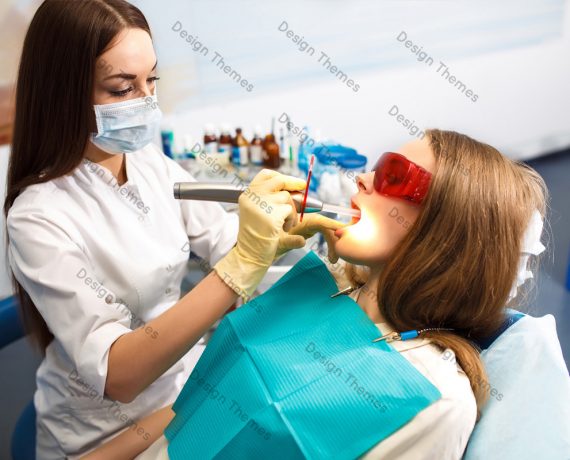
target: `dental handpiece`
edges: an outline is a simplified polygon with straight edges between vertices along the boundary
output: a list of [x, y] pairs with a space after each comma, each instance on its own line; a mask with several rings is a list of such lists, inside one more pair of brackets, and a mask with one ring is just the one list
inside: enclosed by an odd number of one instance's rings
[[[238, 203], [239, 197], [246, 188], [237, 185], [224, 183], [190, 182], [178, 182], [174, 184], [174, 198], [178, 199]], [[304, 213], [326, 212], [330, 212], [355, 216], [360, 217], [360, 211], [358, 210], [331, 205], [324, 203], [320, 200], [313, 197], [308, 196], [306, 201]], [[298, 212], [301, 212], [304, 193], [297, 191], [289, 192]]]

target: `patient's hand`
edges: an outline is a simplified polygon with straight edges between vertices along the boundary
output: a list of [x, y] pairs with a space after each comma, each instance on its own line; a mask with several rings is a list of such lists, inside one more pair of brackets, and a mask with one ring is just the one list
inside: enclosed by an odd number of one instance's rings
[[280, 236], [276, 259], [292, 249], [304, 247], [307, 239], [319, 232], [323, 234], [327, 242], [328, 250], [328, 259], [333, 264], [337, 262], [338, 258], [334, 248], [337, 238], [334, 234], [336, 229], [344, 227], [349, 224], [337, 221], [316, 213], [311, 213], [304, 216], [303, 221], [298, 223], [287, 232], [283, 230]]

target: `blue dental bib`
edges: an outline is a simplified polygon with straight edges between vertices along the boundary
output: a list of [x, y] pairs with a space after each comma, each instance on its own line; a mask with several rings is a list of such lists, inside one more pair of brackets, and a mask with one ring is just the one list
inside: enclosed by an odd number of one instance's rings
[[359, 457], [410, 421], [414, 416], [441, 397], [439, 390], [386, 341], [372, 343], [380, 331], [357, 304], [347, 296], [329, 297], [339, 289], [326, 266], [313, 252], [309, 253], [266, 292], [226, 316], [221, 322], [173, 406], [176, 415], [164, 432], [169, 442], [168, 454], [171, 460], [260, 458], [283, 459], [351, 459]]

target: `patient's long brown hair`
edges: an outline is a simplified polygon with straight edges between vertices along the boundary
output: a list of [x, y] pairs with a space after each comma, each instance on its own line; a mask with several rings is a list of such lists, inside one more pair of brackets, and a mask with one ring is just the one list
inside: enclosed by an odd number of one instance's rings
[[[457, 360], [469, 378], [477, 403], [479, 420], [481, 410], [489, 395], [490, 386], [479, 353], [472, 340], [485, 338], [497, 330], [504, 320], [505, 306], [516, 305], [517, 297], [507, 305], [508, 295], [516, 277], [523, 235], [532, 214], [536, 208], [544, 218], [546, 212], [548, 193], [543, 180], [533, 169], [523, 163], [509, 159], [492, 147], [455, 132], [432, 129], [426, 131], [437, 165], [421, 213], [406, 235], [396, 248], [382, 271], [378, 286], [378, 303], [380, 312], [388, 323], [399, 331], [432, 327], [454, 328], [454, 331], [425, 332], [425, 336], [443, 349], [450, 348], [455, 352]], [[367, 272], [356, 266], [348, 264], [345, 272], [354, 285], [363, 285]]]
[[[47, 0], [37, 9], [26, 34], [20, 62], [16, 93], [16, 108], [13, 139], [8, 169], [6, 198], [4, 204], [4, 213], [6, 217], [17, 196], [28, 186], [49, 181], [72, 172], [81, 162], [94, 119], [92, 99], [96, 60], [106, 49], [119, 32], [126, 28], [141, 28], [151, 35], [148, 23], [139, 9], [123, 0]], [[12, 274], [12, 282], [18, 297], [25, 328], [33, 342], [43, 351], [54, 337], [29, 296]]]

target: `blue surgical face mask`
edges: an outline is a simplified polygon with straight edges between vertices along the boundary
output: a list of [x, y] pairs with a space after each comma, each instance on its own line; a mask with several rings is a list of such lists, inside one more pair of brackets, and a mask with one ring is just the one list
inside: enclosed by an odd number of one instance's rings
[[138, 98], [116, 103], [100, 105], [94, 105], [98, 132], [91, 135], [91, 142], [101, 149], [110, 154], [131, 153], [143, 148], [153, 140], [160, 122], [162, 115], [157, 103], [156, 90], [154, 95]]

